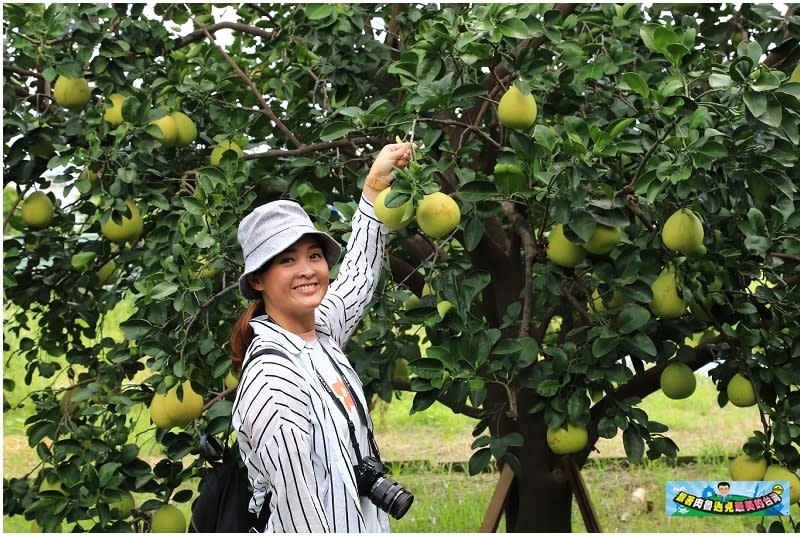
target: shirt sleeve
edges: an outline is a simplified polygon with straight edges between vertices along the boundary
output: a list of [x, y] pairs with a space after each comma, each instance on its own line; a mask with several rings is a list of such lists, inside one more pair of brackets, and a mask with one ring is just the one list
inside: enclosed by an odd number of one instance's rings
[[246, 462], [249, 471], [254, 470], [256, 474], [250, 476], [254, 488], [263, 495], [266, 489], [271, 492], [269, 528], [274, 532], [329, 532], [330, 528], [320, 496], [318, 482], [325, 480], [316, 476], [312, 459], [311, 434], [312, 407], [307, 382], [288, 357], [277, 356], [268, 360], [260, 359], [250, 364], [239, 388], [241, 392], [237, 407], [241, 420], [238, 440], [247, 442], [250, 453]]
[[331, 284], [325, 297], [318, 309], [318, 328], [332, 337], [339, 346], [344, 346], [360, 321], [377, 287], [385, 250], [385, 236], [390, 230], [380, 222], [375, 215], [373, 205], [363, 196], [352, 220], [352, 231], [346, 247], [346, 253], [340, 266], [338, 276]]

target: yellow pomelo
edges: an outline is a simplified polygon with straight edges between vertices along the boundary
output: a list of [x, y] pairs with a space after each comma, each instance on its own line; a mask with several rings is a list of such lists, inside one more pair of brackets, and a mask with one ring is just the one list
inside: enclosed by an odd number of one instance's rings
[[769, 465], [764, 475], [763, 480], [766, 481], [788, 481], [790, 485], [790, 503], [796, 503], [800, 502], [800, 477], [798, 477], [797, 473], [785, 467], [777, 465]]
[[546, 438], [547, 444], [554, 453], [560, 455], [577, 453], [583, 451], [586, 447], [588, 443], [588, 433], [585, 427], [573, 424], [568, 424], [566, 429], [562, 427], [547, 429]]
[[662, 391], [668, 398], [675, 399], [683, 399], [689, 397], [694, 391], [696, 387], [696, 378], [692, 369], [684, 363], [680, 362], [673, 362], [663, 369], [660, 378], [660, 386]]
[[39, 491], [56, 491], [60, 493], [64, 494], [63, 486], [60, 480], [56, 479], [50, 481], [45, 477], [40, 484]]
[[190, 145], [196, 138], [198, 133], [196, 125], [189, 116], [179, 111], [177, 111], [170, 114], [174, 121], [176, 126], [176, 133], [175, 146], [184, 147]]
[[390, 187], [379, 192], [375, 198], [374, 209], [376, 216], [381, 222], [392, 230], [397, 230], [405, 227], [413, 221], [414, 215], [414, 211], [412, 210], [409, 217], [404, 220], [403, 215], [411, 203], [408, 201], [397, 207], [386, 207], [385, 200], [391, 191]]
[[212, 149], [210, 160], [211, 165], [216, 166], [220, 164], [223, 154], [227, 151], [234, 151], [239, 157], [243, 157], [243, 152], [240, 146], [234, 142], [225, 140], [221, 142]]
[[516, 164], [503, 162], [499, 162], [495, 166], [493, 173], [495, 182], [504, 192], [513, 193], [518, 191], [523, 188], [525, 181], [525, 175], [521, 168]]
[[204, 405], [203, 397], [193, 390], [189, 381], [184, 381], [180, 384], [183, 390], [183, 400], [178, 400], [178, 386], [174, 387], [166, 393], [166, 413], [176, 426], [184, 426], [200, 416]]
[[753, 406], [756, 402], [755, 390], [749, 379], [740, 373], [736, 373], [728, 383], [726, 390], [729, 401], [736, 406], [741, 407], [746, 407]]
[[448, 234], [456, 228], [460, 222], [461, 214], [458, 204], [449, 196], [442, 192], [435, 192], [424, 196], [418, 205], [416, 213], [416, 219], [420, 228], [424, 233], [432, 238], [440, 238]]
[[226, 375], [224, 381], [225, 387], [229, 389], [234, 388], [238, 386], [239, 376], [240, 373], [235, 371], [231, 368]]
[[88, 81], [84, 78], [70, 78], [63, 76], [59, 76], [54, 85], [53, 90], [53, 97], [56, 103], [73, 111], [77, 111], [83, 108], [89, 101], [91, 96], [91, 92]]
[[205, 256], [199, 256], [197, 259], [197, 268], [190, 271], [191, 277], [198, 278], [204, 278], [209, 279], [214, 277], [219, 271], [219, 265], [220, 259], [214, 259], [210, 261]]
[[689, 309], [694, 316], [699, 320], [703, 322], [710, 322], [711, 320], [710, 316], [706, 312], [706, 310], [710, 309], [710, 303], [706, 302], [702, 305], [698, 302], [693, 300], [693, 301], [689, 303]]
[[437, 305], [437, 310], [441, 318], [444, 318], [446, 315], [454, 306], [452, 302], [446, 300], [442, 300]]
[[586, 254], [586, 250], [582, 247], [572, 242], [564, 235], [563, 224], [557, 224], [553, 229], [549, 236], [546, 250], [547, 256], [551, 261], [560, 266], [565, 267], [573, 267], [583, 260]]
[[524, 129], [529, 127], [535, 122], [537, 115], [537, 105], [533, 94], [524, 95], [514, 84], [503, 94], [498, 105], [498, 118], [501, 123], [508, 128], [517, 129]]
[[96, 274], [99, 280], [102, 285], [108, 285], [112, 284], [116, 281], [117, 277], [117, 265], [114, 259], [111, 259], [105, 263], [97, 270]]
[[666, 247], [673, 251], [688, 254], [692, 254], [699, 249], [703, 242], [704, 234], [702, 223], [698, 217], [690, 209], [682, 208], [672, 214], [665, 223], [662, 230], [662, 239]]
[[166, 115], [157, 119], [151, 120], [150, 123], [158, 126], [161, 132], [160, 141], [164, 146], [169, 146], [174, 145], [177, 139], [177, 126], [174, 118], [170, 115]]
[[615, 289], [612, 294], [610, 301], [606, 304], [603, 298], [608, 298], [608, 294], [601, 296], [599, 289], [595, 288], [592, 293], [592, 305], [596, 312], [601, 313], [605, 312], [608, 309], [619, 307], [623, 302], [623, 297], [621, 293]]
[[49, 225], [53, 218], [54, 212], [54, 207], [52, 201], [44, 192], [36, 191], [28, 196], [22, 203], [21, 214], [22, 218], [26, 225], [39, 228]]
[[653, 294], [653, 299], [650, 305], [651, 311], [657, 316], [663, 318], [677, 318], [684, 314], [686, 307], [681, 296], [678, 293], [677, 285], [674, 272], [670, 270], [664, 270], [656, 279], [651, 286]]
[[85, 271], [88, 267], [89, 263], [93, 261], [96, 256], [96, 252], [80, 252], [72, 255], [70, 260], [70, 264], [72, 268], [78, 271]]
[[166, 398], [166, 394], [155, 393], [153, 397], [149, 408], [151, 420], [156, 427], [165, 429], [172, 428], [175, 424], [167, 413], [166, 408], [167, 403]]
[[118, 126], [123, 122], [122, 107], [125, 100], [125, 96], [115, 93], [109, 96], [109, 100], [112, 106], [105, 108], [104, 119], [113, 126]]
[[135, 507], [135, 500], [133, 496], [130, 492], [125, 491], [120, 498], [110, 503], [109, 506], [112, 516], [117, 519], [125, 519], [129, 517]]
[[393, 375], [393, 379], [399, 381], [409, 381], [410, 377], [410, 371], [408, 365], [408, 361], [404, 358], [400, 357], [395, 361], [395, 365]]
[[611, 227], [600, 224], [597, 224], [590, 238], [583, 246], [590, 253], [598, 255], [606, 255], [615, 248], [619, 241], [623, 230], [619, 227]]
[[126, 203], [131, 213], [130, 218], [123, 215], [121, 223], [115, 222], [110, 214], [106, 221], [101, 224], [101, 232], [107, 239], [116, 242], [123, 242], [137, 240], [143, 229], [143, 220], [135, 203], [131, 200], [127, 200]]
[[92, 183], [96, 182], [99, 177], [98, 173], [92, 170], [88, 167], [85, 167], [79, 176], [82, 179], [86, 179]]
[[762, 457], [758, 458], [753, 458], [748, 455], [743, 453], [738, 456], [730, 463], [729, 468], [730, 475], [733, 480], [752, 481], [757, 481], [763, 479], [768, 466], [767, 460]]
[[186, 520], [181, 510], [172, 504], [164, 504], [159, 509], [154, 512], [151, 522], [151, 532], [156, 533], [182, 533], [186, 532], [187, 526]]

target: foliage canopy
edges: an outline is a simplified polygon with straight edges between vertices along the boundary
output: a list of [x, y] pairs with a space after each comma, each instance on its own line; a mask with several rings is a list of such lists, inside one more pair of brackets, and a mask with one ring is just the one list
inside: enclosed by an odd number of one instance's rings
[[[453, 196], [463, 216], [456, 232], [432, 241], [413, 224], [392, 234], [383, 281], [368, 317], [347, 349], [368, 391], [389, 401], [396, 387], [415, 391], [414, 410], [423, 411], [437, 399], [477, 419], [474, 472], [495, 458], [525, 475], [510, 504], [509, 530], [563, 530], [569, 515], [569, 493], [548, 495], [558, 458], [545, 450], [545, 429], [571, 423], [588, 426], [591, 441], [621, 433], [630, 460], [677, 455], [666, 429], [636, 405], [658, 386], [658, 373], [673, 359], [697, 368], [709, 364], [724, 405], [728, 380], [741, 371], [756, 384], [764, 428], [743, 439], [744, 451], [796, 469], [800, 467], [800, 343], [798, 167], [800, 83], [789, 78], [800, 57], [800, 19], [793, 6], [785, 14], [766, 4], [635, 5], [631, 4], [376, 4], [238, 5], [224, 19], [212, 4], [4, 4], [4, 328], [20, 344], [4, 345], [5, 367], [25, 363], [26, 378], [53, 378], [53, 387], [30, 394], [35, 410], [26, 423], [28, 439], [43, 463], [28, 479], [4, 479], [4, 512], [36, 519], [47, 531], [63, 519], [89, 531], [148, 525], [149, 514], [165, 501], [186, 502], [193, 494], [175, 489], [201, 467], [193, 458], [198, 431], [221, 426], [231, 405], [223, 380], [230, 366], [226, 338], [244, 305], [235, 288], [243, 261], [236, 240], [236, 224], [253, 206], [284, 195], [301, 203], [318, 225], [343, 239], [373, 152], [397, 137], [417, 143], [416, 161], [398, 179], [386, 203], [395, 206], [439, 189]], [[208, 407], [200, 419], [181, 429], [148, 430], [164, 448], [163, 458], [153, 465], [142, 458], [133, 430], [153, 396], [188, 378]], [[620, 243], [607, 255], [587, 255], [572, 269], [549, 262], [545, 245], [555, 223], [575, 245], [587, 242], [598, 225], [623, 228]], [[660, 226], [680, 207], [698, 214], [705, 230], [705, 255], [675, 254], [661, 243]], [[531, 128], [507, 129], [497, 121], [497, 102], [510, 85], [535, 96], [539, 115]], [[673, 269], [686, 313], [672, 320], [651, 313], [652, 283], [667, 266]], [[191, 117], [200, 135], [188, 147], [164, 146], [153, 120], [177, 110]], [[60, 107], [50, 98], [57, 77], [87, 78], [92, 100], [76, 112]], [[35, 191], [47, 192], [56, 207], [54, 220], [45, 228], [28, 228], [20, 217], [20, 201]], [[102, 223], [131, 216], [126, 200], [134, 200], [145, 222], [140, 237], [126, 243], [109, 242], [100, 231]], [[127, 296], [136, 303], [132, 316], [119, 325], [125, 341], [97, 336], [104, 315]], [[128, 520], [115, 520], [107, 506], [124, 491], [153, 493]], [[103, 118], [112, 93], [124, 94], [123, 122], [114, 127]], [[209, 165], [214, 146], [235, 141], [246, 155], [225, 152], [219, 165]], [[120, 271], [113, 283], [101, 284], [95, 271], [113, 258]], [[65, 494], [37, 492], [45, 477], [58, 477]], [[411, 382], [393, 379], [395, 361], [408, 360]], [[511, 164], [522, 173], [495, 176], [496, 164]], [[602, 311], [590, 305], [594, 290], [605, 299]], [[443, 300], [454, 304], [443, 319], [435, 305]], [[534, 480], [547, 500], [532, 501]], [[22, 389], [6, 379], [3, 390]]]

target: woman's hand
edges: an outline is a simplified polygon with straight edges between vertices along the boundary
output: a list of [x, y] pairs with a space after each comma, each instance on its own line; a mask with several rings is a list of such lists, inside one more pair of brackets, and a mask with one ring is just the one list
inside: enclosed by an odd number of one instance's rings
[[390, 185], [393, 179], [392, 172], [395, 167], [403, 169], [407, 165], [411, 157], [412, 144], [408, 142], [396, 144], [389, 144], [383, 147], [373, 163], [365, 181], [364, 194], [370, 202], [375, 200], [376, 194]]

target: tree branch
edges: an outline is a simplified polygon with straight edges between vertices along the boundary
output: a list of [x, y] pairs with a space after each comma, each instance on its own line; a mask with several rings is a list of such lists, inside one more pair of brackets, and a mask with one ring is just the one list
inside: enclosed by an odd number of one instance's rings
[[217, 44], [213, 37], [208, 31], [206, 27], [202, 27], [202, 31], [207, 37], [214, 48], [218, 51], [234, 70], [240, 78], [242, 78], [251, 90], [260, 104], [262, 112], [270, 118], [276, 125], [287, 137], [291, 143], [297, 147], [303, 147], [304, 145], [294, 134], [277, 116], [269, 106], [261, 93], [252, 81], [222, 47]]
[[533, 301], [532, 280], [533, 264], [538, 252], [534, 236], [526, 220], [517, 211], [515, 205], [509, 202], [502, 202], [501, 207], [504, 213], [512, 223], [517, 234], [521, 239], [524, 251], [524, 261], [525, 265], [523, 277], [524, 282], [523, 297], [523, 312], [519, 332], [519, 337], [524, 337], [529, 336], [533, 313]]
[[[638, 374], [630, 379], [627, 383], [620, 385], [614, 392], [610, 393], [590, 409], [590, 422], [594, 425], [589, 428], [589, 446], [594, 445], [599, 437], [596, 424], [614, 404], [628, 397], [636, 397], [642, 399], [660, 388], [660, 375], [664, 368], [673, 361], [669, 360], [658, 364], [648, 369], [642, 374]], [[713, 361], [714, 357], [709, 343], [698, 346], [695, 350], [693, 359], [688, 364], [692, 370], [696, 370]], [[581, 467], [588, 457], [591, 449], [587, 448], [579, 456], [578, 462]]]
[[313, 144], [302, 144], [295, 149], [271, 149], [261, 152], [244, 155], [241, 159], [254, 159], [303, 155], [342, 147], [362, 145], [372, 145], [376, 147], [382, 146], [390, 142], [385, 137], [373, 136], [362, 136], [364, 137], [346, 138], [332, 141]]
[[210, 33], [214, 33], [219, 30], [228, 29], [261, 37], [268, 41], [275, 39], [275, 33], [247, 24], [229, 21], [225, 21], [206, 26], [202, 26], [200, 30], [197, 30], [186, 35], [176, 44], [175, 49], [180, 48], [201, 40]]
[[651, 146], [643, 157], [631, 181], [621, 189], [615, 193], [615, 197], [618, 196], [634, 193], [636, 184], [644, 170], [645, 166], [656, 150], [671, 132], [671, 128], [675, 122], [674, 120], [668, 124], [667, 124], [662, 134]]

